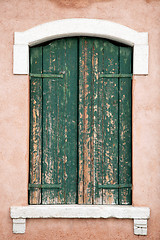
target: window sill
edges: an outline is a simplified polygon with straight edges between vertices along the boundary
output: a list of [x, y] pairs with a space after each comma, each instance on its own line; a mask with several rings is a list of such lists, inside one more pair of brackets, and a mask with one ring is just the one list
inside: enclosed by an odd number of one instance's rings
[[10, 214], [13, 221], [13, 233], [25, 233], [26, 223], [26, 218], [84, 218], [108, 218], [129, 219], [134, 219], [134, 234], [139, 235], [147, 235], [147, 221], [150, 217], [150, 209], [146, 207], [139, 207], [116, 205], [60, 205], [31, 205], [27, 206], [11, 207]]

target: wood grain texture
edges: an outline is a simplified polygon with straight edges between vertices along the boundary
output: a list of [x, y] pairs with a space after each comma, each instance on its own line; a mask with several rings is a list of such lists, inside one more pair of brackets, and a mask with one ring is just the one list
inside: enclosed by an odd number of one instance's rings
[[[102, 175], [103, 175], [103, 185], [113, 185], [118, 183], [118, 78], [109, 78], [104, 78], [103, 81], [104, 88], [103, 89], [103, 135], [104, 155]], [[104, 41], [104, 51], [103, 70], [104, 74], [118, 74], [118, 46], [108, 41]], [[118, 190], [116, 189], [110, 190], [112, 189], [103, 189], [103, 204], [118, 204]]]
[[[36, 78], [32, 77], [30, 80], [30, 183], [35, 183], [40, 184], [41, 182], [41, 172], [42, 150], [42, 79], [40, 78]], [[31, 57], [30, 62], [30, 71], [36, 73], [41, 73], [42, 71], [42, 47], [36, 47], [30, 49], [30, 53]], [[40, 204], [41, 202], [41, 189], [36, 188], [31, 190], [30, 189], [29, 202], [31, 204]]]
[[92, 191], [93, 187], [92, 178], [92, 153], [91, 149], [92, 141], [92, 111], [92, 78], [91, 57], [92, 41], [85, 38], [80, 38], [79, 45], [79, 55], [80, 59], [79, 84], [80, 93], [79, 98], [79, 145], [81, 145], [79, 153], [79, 195], [80, 193], [79, 199], [79, 203], [88, 204], [92, 204]]
[[[132, 145], [131, 141], [132, 137], [132, 110], [131, 105], [132, 97], [131, 95], [132, 91], [131, 78], [120, 78], [119, 83], [119, 183], [122, 184], [127, 184], [132, 183], [132, 177], [131, 179], [132, 173], [131, 165], [132, 161], [131, 159], [132, 157]], [[120, 47], [120, 73], [131, 73], [132, 69], [132, 49], [129, 47]], [[130, 204], [132, 203], [132, 199], [131, 188], [124, 188], [119, 190], [119, 204]]]
[[[58, 122], [59, 114], [59, 80], [55, 79], [43, 78], [43, 152], [42, 175], [42, 184], [59, 184], [58, 180], [59, 170], [58, 172], [59, 157], [58, 152], [59, 154], [59, 120]], [[57, 42], [53, 42], [48, 45], [43, 47], [43, 73], [54, 73], [59, 72], [58, 65], [58, 60], [57, 56], [58, 44]], [[42, 204], [53, 204], [59, 202], [58, 195], [58, 189], [42, 189]]]
[[94, 39], [92, 57], [92, 62], [93, 80], [94, 86], [93, 84], [94, 92], [94, 97], [93, 101], [94, 107], [94, 117], [93, 121], [94, 123], [93, 127], [94, 145], [94, 150], [93, 148], [94, 154], [94, 161], [95, 181], [95, 187], [94, 204], [102, 204], [103, 200], [102, 198], [103, 196], [102, 192], [103, 192], [102, 188], [98, 188], [98, 186], [103, 184], [102, 179], [102, 164], [104, 155], [103, 154], [104, 149], [103, 148], [103, 137], [102, 124], [103, 100], [102, 102], [103, 96], [103, 78], [99, 79], [99, 73], [104, 71], [103, 70], [103, 60], [104, 56], [103, 45], [103, 40], [98, 39]]
[[65, 173], [65, 203], [67, 203], [72, 204], [77, 203], [77, 190], [78, 192], [77, 177], [78, 173], [77, 172], [78, 159], [77, 152], [78, 152], [77, 147], [77, 131], [78, 125], [77, 127], [78, 101], [78, 96], [77, 92], [78, 82], [78, 73], [77, 75], [78, 69], [78, 64], [77, 59], [78, 59], [77, 55], [78, 55], [77, 49], [78, 49], [77, 43], [77, 39], [71, 39], [66, 41], [66, 50], [65, 67], [66, 75], [65, 73], [66, 79], [66, 108], [65, 113], [66, 111], [65, 124], [65, 136], [66, 134], [65, 140], [66, 144], [65, 145], [66, 152]]

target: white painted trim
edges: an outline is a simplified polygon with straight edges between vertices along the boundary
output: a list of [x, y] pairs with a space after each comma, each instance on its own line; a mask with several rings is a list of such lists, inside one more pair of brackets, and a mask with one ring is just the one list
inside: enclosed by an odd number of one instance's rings
[[71, 204], [73, 205], [52, 205], [48, 206], [42, 205], [33, 205], [18, 207], [11, 207], [11, 218], [112, 218], [128, 218], [132, 219], [137, 218], [149, 218], [150, 214], [149, 208], [141, 207], [126, 206], [114, 205], [75, 205]]
[[[146, 235], [147, 233], [147, 219], [150, 218], [150, 209], [146, 207], [121, 206], [113, 205], [115, 206], [109, 205], [53, 205], [47, 206], [43, 205], [28, 205], [30, 206], [11, 207], [10, 213], [11, 217], [13, 220], [13, 229], [15, 229], [16, 228], [16, 232], [14, 233], [18, 233], [17, 226], [15, 222], [15, 219], [21, 219], [32, 218], [108, 218], [129, 219], [134, 219], [134, 233], [140, 235]], [[20, 227], [21, 231], [24, 231], [25, 227], [24, 225], [22, 230]], [[25, 225], [25, 221], [23, 224]], [[20, 224], [22, 224], [21, 221]]]
[[14, 45], [13, 50], [14, 59], [13, 64], [14, 73], [23, 74], [28, 74], [29, 70], [29, 46], [27, 45]]
[[[74, 19], [66, 19], [62, 20], [54, 21], [40, 25], [30, 29], [23, 32], [15, 32], [14, 39], [14, 43], [16, 50], [18, 46], [22, 45], [27, 47], [36, 45], [49, 40], [65, 37], [76, 36], [89, 36], [100, 37], [120, 42], [134, 47], [133, 68], [133, 74], [137, 74], [144, 75], [148, 74], [148, 33], [144, 32], [141, 33], [134, 30], [125, 26], [105, 20], [91, 19], [76, 18]], [[14, 64], [13, 71], [14, 74], [29, 74], [29, 57], [27, 52], [24, 47], [23, 53], [21, 50], [19, 54], [14, 54], [13, 59]], [[25, 61], [21, 61], [22, 58]]]
[[135, 46], [134, 44], [133, 55], [133, 72], [134, 74], [143, 75], [147, 75], [148, 73], [148, 57], [149, 49], [148, 45], [146, 45], [136, 44]]
[[140, 33], [125, 26], [112, 22], [104, 20], [92, 19], [74, 18], [76, 19], [66, 19], [55, 21], [49, 22], [32, 28], [26, 31], [22, 32], [15, 32], [15, 37], [14, 44], [20, 44], [32, 46], [39, 44], [46, 41], [58, 38], [73, 36], [92, 36], [105, 38], [113, 40], [124, 43], [131, 46], [135, 44], [139, 44], [143, 45], [148, 44], [148, 33]]

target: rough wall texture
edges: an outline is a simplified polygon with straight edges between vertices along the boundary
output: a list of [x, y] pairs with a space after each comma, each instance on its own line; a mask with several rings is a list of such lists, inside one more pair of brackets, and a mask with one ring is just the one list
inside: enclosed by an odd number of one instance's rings
[[[1, 41], [0, 48], [0, 80], [1, 84], [0, 93], [0, 101], [1, 105], [0, 110], [0, 144], [1, 148], [0, 153], [0, 190], [1, 194], [0, 201], [0, 239], [4, 240], [21, 239], [71, 239], [99, 239], [160, 239], [160, 210], [159, 206], [160, 192], [159, 184], [160, 180], [160, 169], [159, 165], [160, 149], [160, 90], [160, 29], [160, 1], [158, 0], [87, 0], [25, 0], [21, 1], [13, 0], [0, 0], [0, 37]], [[13, 33], [16, 31], [23, 31], [42, 23], [65, 18], [73, 18], [76, 17], [106, 19], [127, 26], [137, 31], [149, 33], [149, 75], [141, 77], [134, 77], [133, 86], [133, 181], [133, 205], [150, 207], [151, 211], [151, 217], [148, 223], [148, 236], [140, 237], [133, 235], [133, 220], [100, 219], [94, 220], [68, 220], [64, 219], [60, 220], [56, 219], [52, 220], [27, 220], [27, 225], [26, 234], [22, 235], [16, 235], [12, 234], [12, 222], [9, 215], [9, 210], [10, 206], [27, 205], [28, 199], [27, 187], [28, 181], [28, 152], [29, 146], [28, 142], [29, 134], [29, 80], [27, 76], [18, 76], [12, 74], [13, 54], [12, 50], [13, 44]]]

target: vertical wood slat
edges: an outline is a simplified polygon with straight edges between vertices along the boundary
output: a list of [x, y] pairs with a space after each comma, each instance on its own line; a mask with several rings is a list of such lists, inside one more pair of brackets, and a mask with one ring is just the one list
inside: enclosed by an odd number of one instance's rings
[[[119, 184], [131, 184], [132, 181], [131, 176], [131, 159], [132, 155], [131, 136], [131, 120], [132, 116], [131, 101], [131, 91], [132, 93], [131, 79], [129, 78], [120, 78], [119, 81]], [[120, 47], [120, 73], [131, 73], [132, 69], [132, 49], [129, 47]], [[124, 188], [119, 190], [119, 204], [131, 204], [131, 189], [129, 188]]]
[[78, 88], [77, 90], [78, 84], [78, 61], [77, 63], [78, 55], [78, 39], [76, 38], [71, 38], [69, 39], [65, 39], [66, 45], [65, 71], [66, 83], [66, 113], [65, 122], [67, 141], [65, 144], [66, 153], [65, 172], [65, 203], [69, 204], [73, 204], [77, 203], [78, 198], [77, 200], [78, 184], [77, 186], [78, 176], [77, 170], [78, 164], [78, 148], [77, 144], [78, 138], [77, 140], [78, 129], [77, 125], [78, 105], [78, 93], [77, 95]]
[[[30, 183], [33, 184], [41, 184], [41, 171], [42, 149], [42, 79], [32, 77], [30, 80], [30, 134]], [[38, 73], [42, 73], [42, 47], [35, 47], [30, 49], [30, 72]], [[32, 204], [40, 204], [41, 202], [41, 189], [36, 188], [29, 191], [29, 203]]]
[[94, 154], [94, 160], [95, 180], [95, 187], [94, 204], [102, 204], [103, 200], [102, 188], [98, 188], [98, 186], [103, 184], [102, 179], [102, 172], [103, 152], [103, 137], [102, 124], [103, 104], [103, 100], [102, 102], [103, 96], [103, 78], [99, 79], [99, 72], [103, 72], [103, 63], [104, 55], [103, 40], [101, 39], [95, 39], [94, 42], [92, 58], [92, 67], [94, 83], [94, 97], [93, 101], [94, 107], [94, 127], [93, 131], [94, 137], [94, 150], [93, 148]]
[[[57, 93], [58, 93], [58, 115], [57, 128], [59, 133], [58, 136], [58, 145], [57, 143], [58, 151], [58, 180], [59, 184], [63, 187], [58, 191], [58, 202], [56, 202], [62, 204], [66, 203], [65, 198], [65, 161], [66, 157], [65, 148], [65, 128], [66, 114], [67, 116], [66, 109], [66, 75], [64, 75], [62, 80], [60, 81], [56, 81], [59, 86]], [[59, 72], [63, 72], [65, 70], [66, 58], [66, 44], [65, 39], [62, 39], [58, 41], [58, 46], [56, 54], [58, 58], [58, 68]], [[56, 67], [54, 66], [55, 67], [54, 71], [56, 71]]]
[[84, 165], [84, 204], [92, 204], [92, 165], [91, 158], [92, 160], [91, 143], [91, 134], [92, 130], [91, 121], [92, 121], [91, 116], [92, 89], [91, 88], [92, 84], [91, 63], [91, 54], [92, 40], [84, 39], [84, 42], [82, 39], [82, 44], [84, 44], [84, 48], [85, 52], [84, 51], [85, 56], [84, 69], [84, 93], [83, 97], [84, 99], [84, 103], [83, 108], [84, 106], [83, 126], [83, 135], [84, 143], [83, 147]]
[[[103, 102], [103, 143], [104, 147], [103, 168], [102, 172], [103, 178], [103, 185], [118, 184], [118, 78], [104, 78]], [[104, 74], [118, 74], [118, 46], [108, 41], [104, 41]], [[103, 204], [118, 204], [118, 189], [103, 189]]]
[[84, 38], [80, 38], [79, 49], [80, 64], [79, 71], [79, 128], [79, 146], [80, 144], [79, 153], [79, 204], [92, 204], [93, 186], [93, 174], [92, 170], [93, 162], [93, 158], [91, 149], [93, 144], [92, 141], [92, 103], [92, 65], [92, 40], [88, 38], [82, 37]]
[[[84, 129], [83, 122], [84, 109], [83, 105], [84, 99], [83, 101], [84, 87], [84, 82], [79, 80], [79, 105], [78, 124], [78, 161], [79, 165], [78, 174], [78, 204], [83, 204], [84, 200], [84, 192], [83, 194], [84, 186], [84, 167], [83, 150], [83, 133]], [[84, 77], [84, 70], [85, 58], [85, 54], [84, 45], [82, 45], [82, 41], [79, 40], [79, 79], [83, 79]], [[80, 53], [81, 50], [81, 55]]]
[[[119, 138], [118, 134], [119, 130], [118, 122], [119, 118], [118, 100], [119, 94], [118, 90], [119, 86], [119, 82], [118, 78], [100, 78], [96, 83], [96, 76], [97, 72], [107, 74], [118, 74], [119, 68], [119, 47], [108, 41], [101, 40], [103, 43], [98, 40], [99, 46], [95, 40], [92, 44], [92, 50], [90, 50], [88, 40], [92, 41], [88, 38], [83, 38], [84, 42], [80, 47], [80, 54], [82, 52], [82, 56], [80, 55], [80, 81], [84, 80], [80, 84], [80, 95], [79, 100], [80, 104], [79, 109], [80, 113], [79, 124], [79, 144], [80, 142], [79, 151], [79, 180], [80, 178], [79, 187], [79, 203], [91, 204], [90, 198], [85, 198], [84, 193], [85, 189], [85, 185], [89, 185], [85, 177], [87, 173], [84, 168], [92, 169], [92, 174], [94, 170], [95, 176], [90, 179], [91, 183], [90, 185], [94, 186], [94, 191], [92, 191], [92, 204], [118, 204], [119, 189], [106, 189], [98, 188], [99, 185], [114, 185], [119, 183], [119, 167], [118, 163], [119, 155], [119, 144], [118, 142]], [[85, 90], [89, 85], [87, 81], [91, 75], [93, 79], [93, 85], [90, 90], [90, 92], [94, 92], [94, 96], [91, 102], [91, 112], [87, 112], [91, 115], [86, 118], [85, 111], [89, 103]], [[90, 75], [87, 79], [86, 75], [88, 70], [87, 67], [87, 61], [90, 57], [92, 53], [92, 75], [89, 71]], [[88, 147], [93, 137], [93, 148]], [[82, 133], [86, 131], [87, 127], [91, 127], [88, 130], [88, 135]], [[87, 156], [90, 163], [91, 164], [86, 165]], [[91, 161], [91, 156], [94, 155], [93, 164]], [[98, 70], [95, 69], [97, 62], [98, 64]], [[91, 119], [90, 125], [86, 120]], [[89, 153], [89, 148], [94, 152]], [[122, 73], [132, 73], [127, 71]], [[89, 144], [86, 142], [90, 138]], [[88, 152], [85, 152], [87, 148]], [[85, 47], [85, 42], [86, 44], [86, 50]]]

